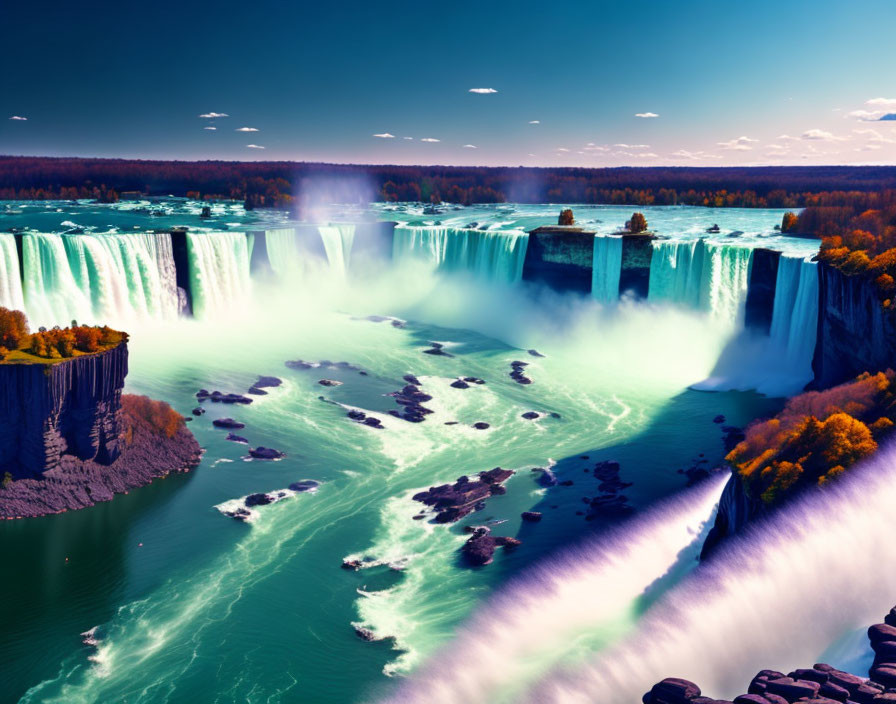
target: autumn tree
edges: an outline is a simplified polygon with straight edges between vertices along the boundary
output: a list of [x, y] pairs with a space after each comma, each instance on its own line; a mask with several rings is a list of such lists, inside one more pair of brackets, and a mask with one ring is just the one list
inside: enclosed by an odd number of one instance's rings
[[15, 350], [19, 348], [25, 340], [28, 333], [26, 318], [23, 312], [0, 307], [0, 346], [9, 350]]
[[793, 232], [797, 232], [798, 218], [794, 212], [786, 212], [783, 217], [781, 227], [781, 231], [785, 233]]
[[640, 212], [634, 212], [630, 220], [627, 224], [627, 229], [632, 233], [638, 233], [646, 231], [648, 226], [645, 216]]
[[571, 209], [563, 209], [560, 213], [558, 220], [558, 225], [563, 226], [572, 226], [575, 222], [573, 212]]

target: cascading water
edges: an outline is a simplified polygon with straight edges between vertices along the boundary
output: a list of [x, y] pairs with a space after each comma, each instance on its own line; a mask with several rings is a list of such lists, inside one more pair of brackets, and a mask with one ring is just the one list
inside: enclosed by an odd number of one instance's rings
[[619, 299], [619, 288], [622, 260], [622, 237], [596, 236], [594, 242], [593, 262], [592, 271], [592, 296], [599, 301], [609, 303]]
[[[896, 553], [892, 538], [896, 525], [896, 452], [891, 446], [824, 489], [815, 490], [786, 505], [767, 522], [753, 526], [743, 537], [730, 540], [711, 561], [653, 605], [632, 637], [600, 655], [588, 667], [557, 674], [532, 691], [528, 702], [572, 704], [599, 701], [609, 704], [636, 702], [654, 683], [665, 677], [678, 676], [698, 682], [705, 693], [726, 699], [744, 691], [751, 678], [760, 668], [773, 667], [784, 672], [823, 660], [865, 676], [872, 657], [863, 631], [889, 609], [896, 593], [896, 574], [889, 566]], [[850, 642], [862, 643], [861, 647], [843, 648]]]
[[355, 231], [355, 225], [332, 225], [318, 227], [331, 269], [340, 275], [345, 276], [350, 266], [352, 246], [354, 241]]
[[135, 319], [169, 319], [177, 316], [177, 295], [170, 235], [145, 233], [60, 235], [29, 233], [24, 236], [23, 246], [25, 278], [24, 285], [28, 312], [33, 319], [43, 324], [67, 324], [73, 317], [83, 322], [125, 321]]
[[752, 252], [750, 248], [709, 242], [700, 239], [687, 241], [658, 240], [653, 243], [648, 296], [651, 302], [668, 302], [709, 312], [713, 318], [735, 327], [742, 317], [747, 288]]
[[818, 310], [818, 265], [806, 259], [782, 256], [779, 262], [770, 335], [774, 348], [784, 354], [781, 359], [786, 365], [790, 373], [800, 378], [811, 377], [811, 366], [817, 334]]
[[458, 272], [469, 271], [485, 279], [511, 284], [520, 280], [528, 242], [528, 234], [521, 231], [503, 231], [460, 229], [441, 227], [397, 227], [394, 232], [393, 247], [393, 257], [396, 262], [409, 261], [424, 261], [441, 271]]
[[694, 564], [701, 538], [713, 516], [725, 478], [717, 477], [700, 487], [656, 507], [645, 516], [591, 540], [538, 567], [500, 593], [481, 610], [446, 648], [439, 652], [389, 701], [408, 703], [465, 704], [517, 701], [520, 692], [557, 663], [578, 661], [611, 642], [633, 625], [644, 591], [666, 575], [686, 571]]
[[217, 232], [213, 233], [187, 233], [187, 245], [194, 314], [199, 317], [210, 317], [226, 311], [232, 306], [245, 305], [249, 298], [251, 290], [248, 243], [246, 235], [240, 232]]
[[19, 266], [19, 260], [14, 235], [0, 234], [0, 306], [20, 310], [24, 308], [24, 304]]

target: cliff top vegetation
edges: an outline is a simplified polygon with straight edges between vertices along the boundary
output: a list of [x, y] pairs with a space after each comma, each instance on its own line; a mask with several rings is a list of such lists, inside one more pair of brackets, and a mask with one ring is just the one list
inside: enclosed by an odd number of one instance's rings
[[111, 349], [128, 340], [127, 334], [105, 326], [99, 327], [79, 325], [73, 320], [71, 326], [65, 328], [55, 327], [51, 329], [40, 328], [37, 332], [30, 333], [24, 312], [0, 307], [0, 364], [55, 364], [71, 358], [98, 353]]
[[729, 453], [726, 460], [740, 476], [751, 495], [760, 497], [765, 504], [775, 504], [800, 488], [812, 485], [822, 485], [837, 478], [859, 460], [875, 452], [882, 437], [891, 432], [896, 418], [896, 373], [890, 370], [874, 374], [865, 373], [854, 380], [827, 390], [806, 392], [790, 399], [780, 413], [773, 418], [753, 424], [746, 429], [746, 438]]
[[823, 240], [818, 258], [850, 276], [859, 275], [871, 280], [884, 308], [896, 310], [896, 215], [896, 190], [885, 190], [875, 193], [831, 193], [817, 198], [797, 216], [785, 214], [781, 231], [815, 235]]

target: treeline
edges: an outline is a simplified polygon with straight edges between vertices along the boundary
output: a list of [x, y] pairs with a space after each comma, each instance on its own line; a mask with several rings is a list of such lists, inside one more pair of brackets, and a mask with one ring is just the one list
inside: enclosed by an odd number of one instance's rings
[[812, 204], [819, 195], [835, 191], [865, 193], [896, 188], [896, 167], [876, 166], [766, 167], [688, 167], [552, 168], [342, 165], [317, 163], [204, 161], [200, 162], [0, 156], [0, 199], [60, 199], [93, 198], [109, 201], [128, 194], [191, 196], [203, 199], [231, 199], [244, 201], [248, 207], [298, 207], [307, 195], [330, 197], [334, 202], [393, 201], [472, 203], [518, 202], [523, 203], [596, 203], [646, 205], [700, 205], [712, 207], [768, 207], [797, 208]]
[[88, 354], [112, 348], [128, 339], [127, 334], [105, 326], [99, 327], [80, 325], [73, 321], [71, 327], [61, 328], [57, 326], [51, 329], [41, 328], [36, 332], [30, 333], [25, 314], [21, 311], [0, 307], [0, 362], [12, 358], [16, 361], [21, 361], [22, 357], [11, 353], [22, 352], [42, 359], [55, 360], [70, 358], [79, 354]]
[[783, 229], [820, 237], [822, 241], [819, 258], [848, 274], [866, 276], [873, 280], [877, 292], [885, 308], [893, 308], [896, 295], [896, 190], [885, 190], [874, 193], [847, 193], [837, 192], [817, 195], [808, 207], [800, 213], [790, 228], [784, 223]]
[[896, 414], [896, 395], [894, 391], [894, 372], [889, 370], [875, 374], [865, 373], [853, 381], [821, 392], [807, 392], [790, 399], [783, 410], [774, 418], [756, 423], [747, 428], [746, 437], [726, 458], [741, 478], [752, 496], [759, 498], [767, 505], [776, 504], [803, 488], [826, 484], [840, 476], [857, 462], [875, 452], [880, 441], [892, 431]]

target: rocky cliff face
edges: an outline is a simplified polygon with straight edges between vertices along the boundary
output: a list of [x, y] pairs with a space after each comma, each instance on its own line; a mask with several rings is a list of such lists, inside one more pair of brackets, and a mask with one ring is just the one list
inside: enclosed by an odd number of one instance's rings
[[770, 330], [773, 314], [778, 270], [781, 256], [781, 252], [757, 247], [753, 251], [745, 307], [745, 327], [767, 334]]
[[128, 352], [126, 342], [100, 354], [78, 357], [51, 365], [29, 364], [0, 364], [0, 472], [10, 472], [15, 478], [39, 475], [58, 466], [64, 454], [103, 465], [111, 464], [120, 455], [121, 415], [121, 394], [128, 366]]
[[896, 315], [882, 307], [870, 281], [862, 276], [850, 276], [823, 262], [819, 262], [819, 316], [817, 341], [813, 363], [816, 386], [825, 388], [848, 380], [865, 371], [875, 372], [896, 366]]
[[744, 484], [737, 473], [733, 473], [726, 484], [720, 500], [715, 522], [707, 537], [701, 550], [700, 560], [706, 559], [723, 540], [739, 532], [751, 521], [765, 512], [765, 506], [759, 498], [750, 497]]

